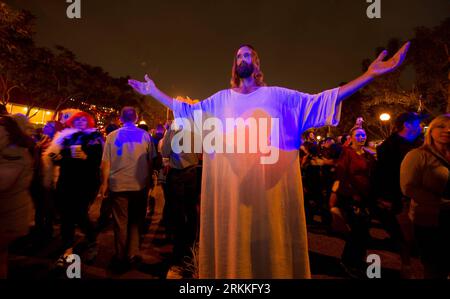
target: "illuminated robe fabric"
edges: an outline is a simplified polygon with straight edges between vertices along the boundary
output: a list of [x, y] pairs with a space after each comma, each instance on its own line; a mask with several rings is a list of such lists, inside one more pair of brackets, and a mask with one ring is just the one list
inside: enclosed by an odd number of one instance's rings
[[[309, 128], [330, 125], [335, 126], [339, 123], [341, 105], [337, 103], [338, 88], [312, 95], [280, 87], [261, 87], [250, 94], [242, 94], [230, 89], [221, 91], [207, 99], [193, 105], [174, 100], [174, 117], [194, 120], [194, 111], [201, 111], [203, 123], [208, 118], [215, 117], [223, 122], [223, 140], [226, 145], [226, 134], [239, 134], [225, 128], [226, 118], [261, 119], [279, 118], [279, 160], [273, 164], [262, 164], [260, 157], [269, 155], [260, 152], [254, 153], [219, 153], [203, 154], [203, 170], [201, 194], [199, 261], [199, 278], [310, 278], [306, 225], [298, 151], [301, 141], [301, 133]], [[211, 132], [197, 125], [204, 139]], [[272, 140], [276, 133], [271, 126], [268, 130]], [[264, 122], [257, 121], [258, 129]]]

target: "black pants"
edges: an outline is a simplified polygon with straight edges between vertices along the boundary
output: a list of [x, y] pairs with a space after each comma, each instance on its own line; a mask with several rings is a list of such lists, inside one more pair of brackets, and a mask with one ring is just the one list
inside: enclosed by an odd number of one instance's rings
[[162, 214], [162, 218], [160, 224], [164, 226], [168, 235], [170, 235], [173, 233], [169, 230], [171, 229], [170, 224], [172, 220], [171, 217], [172, 204], [171, 199], [169, 193], [169, 187], [168, 178], [166, 178], [166, 182], [161, 184], [165, 201]]
[[52, 189], [46, 189], [41, 186], [38, 190], [38, 193], [34, 193], [32, 195], [35, 211], [35, 227], [37, 235], [40, 238], [44, 237], [45, 238], [51, 237], [53, 233], [53, 224], [55, 216], [54, 205], [54, 196], [55, 191]]
[[191, 251], [197, 236], [197, 211], [196, 207], [198, 199], [197, 184], [197, 171], [195, 167], [190, 167], [182, 170], [174, 169], [170, 169], [168, 176], [168, 193], [171, 204], [171, 224], [174, 239], [173, 260], [173, 264], [179, 264], [183, 262], [183, 258], [192, 256]]
[[346, 219], [351, 231], [347, 237], [343, 252], [341, 259], [344, 264], [354, 267], [364, 267], [367, 254], [367, 249], [370, 236], [369, 233], [369, 216], [364, 211], [360, 211], [360, 213], [355, 212], [355, 210], [352, 205], [346, 205], [344, 209], [346, 217]]
[[450, 212], [448, 211], [440, 214], [438, 227], [428, 227], [416, 225], [414, 227], [415, 236], [420, 251], [421, 261], [424, 267], [425, 275], [425, 279], [446, 279], [450, 273]]
[[96, 234], [94, 226], [90, 220], [88, 214], [90, 205], [95, 199], [97, 192], [97, 188], [84, 186], [85, 187], [78, 186], [78, 188], [68, 188], [62, 184], [60, 184], [57, 189], [57, 193], [61, 216], [61, 233], [63, 244], [63, 248], [66, 249], [73, 247], [75, 240], [75, 228], [77, 224], [86, 236], [87, 240], [91, 243], [96, 241]]

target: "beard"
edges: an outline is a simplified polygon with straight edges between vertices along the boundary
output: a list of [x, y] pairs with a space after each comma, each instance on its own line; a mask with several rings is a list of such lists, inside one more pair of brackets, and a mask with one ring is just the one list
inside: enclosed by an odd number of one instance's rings
[[248, 78], [252, 75], [254, 71], [254, 67], [253, 64], [247, 64], [246, 62], [242, 62], [241, 64], [237, 66], [236, 71], [239, 77], [239, 78], [244, 79]]

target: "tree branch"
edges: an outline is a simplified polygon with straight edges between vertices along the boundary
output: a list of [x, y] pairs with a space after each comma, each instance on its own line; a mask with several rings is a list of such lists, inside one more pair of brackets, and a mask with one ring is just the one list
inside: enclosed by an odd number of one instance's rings
[[15, 88], [19, 88], [19, 86], [17, 85], [15, 85], [11, 87], [7, 90], [6, 95], [6, 103], [9, 103], [11, 94], [10, 94], [13, 89]]
[[[37, 115], [41, 109], [39, 107], [36, 112], [31, 116], [29, 116], [29, 120], [30, 119]], [[34, 108], [36, 107], [31, 108], [33, 109]], [[29, 110], [30, 112], [31, 110], [32, 109]]]

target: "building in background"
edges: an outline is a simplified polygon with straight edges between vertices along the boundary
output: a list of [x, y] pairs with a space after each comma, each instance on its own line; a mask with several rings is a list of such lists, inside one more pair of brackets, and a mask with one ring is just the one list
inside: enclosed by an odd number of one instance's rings
[[[37, 107], [36, 108], [32, 108], [29, 114], [28, 115], [30, 118], [30, 122], [37, 125], [42, 125], [46, 123], [47, 122], [52, 120], [54, 114], [54, 110], [45, 109]], [[6, 106], [8, 113], [13, 114], [19, 113], [24, 114], [26, 115], [28, 111], [28, 107], [25, 105], [18, 104], [9, 102]]]

